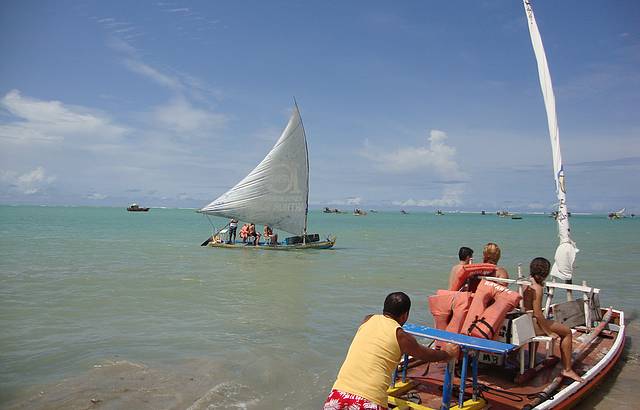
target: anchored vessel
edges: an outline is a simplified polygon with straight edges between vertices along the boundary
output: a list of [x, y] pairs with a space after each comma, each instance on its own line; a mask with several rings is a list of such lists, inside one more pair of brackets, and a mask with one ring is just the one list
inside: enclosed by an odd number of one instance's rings
[[[466, 290], [441, 290], [428, 300], [434, 318], [435, 328], [414, 324], [405, 324], [404, 329], [417, 337], [429, 339], [434, 343], [455, 343], [461, 347], [461, 364], [454, 360], [446, 364], [425, 364], [405, 356], [393, 378], [394, 382], [388, 392], [390, 407], [409, 409], [560, 409], [571, 408], [608, 375], [622, 354], [625, 341], [624, 312], [612, 308], [602, 309], [599, 304], [600, 288], [572, 284], [574, 262], [577, 248], [570, 235], [564, 176], [552, 84], [541, 39], [529, 0], [523, 0], [536, 60], [546, 109], [553, 155], [554, 174], [559, 205], [555, 215], [558, 225], [559, 239], [551, 274], [563, 282], [545, 282], [547, 296], [542, 314], [571, 328], [572, 334], [573, 369], [584, 379], [582, 383], [561, 377], [558, 362], [560, 347], [552, 337], [536, 335], [532, 317], [526, 310], [521, 297], [531, 283], [523, 278], [519, 267], [517, 280], [495, 278], [495, 268], [468, 265], [462, 278], [468, 281]], [[563, 291], [567, 294], [566, 302], [560, 303], [553, 298]]]
[[297, 103], [284, 131], [274, 146], [262, 161], [242, 180], [231, 189], [197, 212], [207, 215], [219, 216], [257, 224], [269, 225], [272, 229], [279, 229], [295, 235], [285, 239], [283, 243], [276, 243], [249, 245], [245, 243], [230, 243], [230, 238], [223, 238], [228, 232], [228, 224], [222, 228], [214, 231], [211, 237], [203, 242], [201, 246], [207, 246], [232, 249], [239, 248], [278, 250], [309, 249], [325, 249], [333, 247], [336, 237], [329, 237], [322, 242], [317, 234], [307, 235], [309, 179], [309, 168], [306, 136]]
[[140, 207], [138, 204], [134, 203], [127, 207], [127, 211], [132, 212], [148, 212], [150, 208], [146, 207]]

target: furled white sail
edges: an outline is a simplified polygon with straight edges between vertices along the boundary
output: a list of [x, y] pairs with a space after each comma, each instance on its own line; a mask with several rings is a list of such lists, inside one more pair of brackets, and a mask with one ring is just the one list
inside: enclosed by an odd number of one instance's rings
[[299, 235], [305, 233], [308, 207], [308, 179], [309, 173], [306, 137], [297, 104], [285, 129], [275, 145], [259, 165], [235, 186], [198, 212], [236, 219], [257, 224], [267, 224], [275, 229], [280, 229], [295, 235]]
[[546, 110], [553, 156], [553, 164], [557, 196], [559, 203], [557, 218], [560, 243], [556, 251], [554, 264], [551, 274], [566, 281], [572, 279], [573, 269], [573, 263], [578, 250], [571, 238], [566, 200], [566, 192], [565, 179], [560, 146], [559, 133], [556, 114], [555, 101], [551, 78], [544, 49], [531, 4], [529, 0], [522, 0], [528, 20], [529, 30], [538, 68], [539, 78]]

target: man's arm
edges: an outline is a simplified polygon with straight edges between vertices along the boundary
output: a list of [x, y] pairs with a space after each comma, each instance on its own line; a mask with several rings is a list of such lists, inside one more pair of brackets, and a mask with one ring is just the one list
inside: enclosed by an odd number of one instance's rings
[[414, 357], [428, 362], [447, 361], [458, 356], [459, 350], [459, 346], [453, 345], [447, 345], [444, 350], [437, 350], [426, 347], [418, 343], [414, 337], [400, 328], [398, 328], [396, 332], [397, 339], [402, 352], [410, 355]]

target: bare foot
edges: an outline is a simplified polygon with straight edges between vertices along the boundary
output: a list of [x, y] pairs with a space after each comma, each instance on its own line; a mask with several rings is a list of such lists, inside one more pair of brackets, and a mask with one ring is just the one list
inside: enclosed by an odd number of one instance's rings
[[579, 376], [575, 371], [571, 370], [564, 370], [562, 371], [561, 372], [562, 377], [563, 376], [579, 382], [581, 383], [584, 382], [584, 379]]

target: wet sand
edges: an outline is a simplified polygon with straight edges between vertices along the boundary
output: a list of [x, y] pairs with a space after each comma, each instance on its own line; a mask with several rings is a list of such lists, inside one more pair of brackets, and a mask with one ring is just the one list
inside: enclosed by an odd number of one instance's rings
[[250, 408], [252, 403], [252, 393], [248, 387], [225, 381], [224, 372], [211, 361], [191, 361], [178, 366], [150, 368], [140, 363], [135, 363], [124, 360], [114, 361], [109, 360], [97, 364], [85, 374], [73, 378], [63, 379], [58, 383], [33, 387], [18, 393], [18, 397], [7, 404], [6, 409], [67, 409], [76, 410], [97, 408], [102, 409], [187, 409], [191, 410], [233, 408]]

